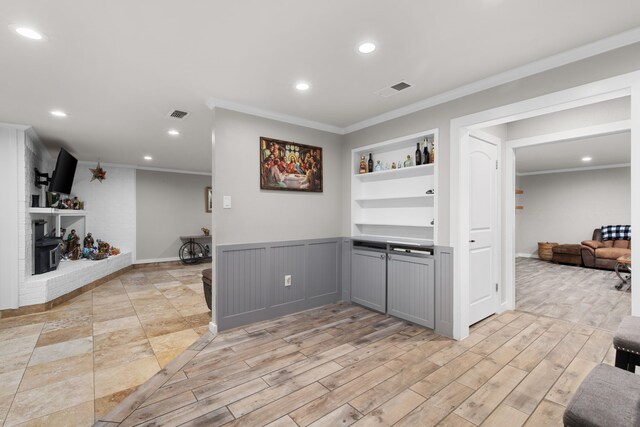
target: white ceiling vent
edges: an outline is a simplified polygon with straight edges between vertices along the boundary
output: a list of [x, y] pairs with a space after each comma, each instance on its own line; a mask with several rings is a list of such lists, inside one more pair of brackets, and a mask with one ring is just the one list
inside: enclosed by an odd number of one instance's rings
[[384, 88], [377, 91], [374, 93], [382, 97], [389, 97], [396, 94], [401, 91], [405, 90], [412, 87], [413, 85], [405, 81], [401, 81], [395, 84], [394, 84], [389, 87]]
[[176, 109], [168, 113], [168, 117], [181, 120], [187, 117], [190, 113], [185, 111], [179, 110]]

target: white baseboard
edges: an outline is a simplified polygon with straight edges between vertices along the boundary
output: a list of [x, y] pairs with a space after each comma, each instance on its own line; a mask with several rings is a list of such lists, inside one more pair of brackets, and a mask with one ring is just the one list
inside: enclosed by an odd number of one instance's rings
[[537, 253], [532, 254], [530, 253], [516, 253], [516, 257], [531, 258], [539, 259], [539, 257], [537, 254]]
[[152, 263], [169, 262], [178, 261], [181, 259], [178, 257], [167, 257], [165, 258], [142, 259], [138, 259], [133, 263], [136, 264], [145, 264]]
[[210, 322], [209, 325], [209, 331], [215, 336], [213, 337], [217, 336], [218, 332], [218, 328], [216, 323]]

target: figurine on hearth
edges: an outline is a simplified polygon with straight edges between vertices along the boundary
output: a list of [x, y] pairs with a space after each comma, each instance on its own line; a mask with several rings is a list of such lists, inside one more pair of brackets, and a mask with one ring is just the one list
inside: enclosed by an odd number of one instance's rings
[[77, 234], [75, 229], [72, 229], [66, 240], [66, 254], [69, 259], [76, 260], [80, 259], [81, 255], [81, 250], [79, 242], [80, 240]]
[[76, 195], [73, 199], [73, 209], [76, 210], [80, 210], [82, 209], [80, 200], [79, 200], [77, 196]]
[[92, 249], [94, 246], [95, 241], [94, 240], [91, 233], [88, 233], [84, 239], [83, 242], [83, 247], [88, 249]]

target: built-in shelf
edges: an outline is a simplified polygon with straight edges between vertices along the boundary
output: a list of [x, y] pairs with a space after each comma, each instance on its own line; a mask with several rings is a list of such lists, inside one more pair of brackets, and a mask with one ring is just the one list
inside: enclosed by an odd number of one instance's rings
[[387, 201], [416, 200], [432, 198], [436, 195], [432, 194], [425, 194], [423, 195], [401, 196], [379, 197], [366, 197], [356, 198], [355, 200], [358, 202], [381, 201]]
[[[417, 244], [434, 244], [437, 235], [438, 185], [437, 177], [438, 165], [438, 156], [432, 164], [402, 167], [363, 174], [358, 173], [362, 156], [368, 163], [370, 156], [373, 163], [387, 166], [402, 162], [409, 156], [414, 163], [417, 144], [424, 151], [425, 139], [438, 145], [438, 129], [433, 129], [422, 132], [364, 146], [352, 150], [351, 203], [351, 237], [356, 238], [374, 238], [386, 241], [411, 241]], [[425, 194], [431, 190], [436, 194]]]
[[368, 222], [364, 221], [362, 222], [355, 222], [354, 224], [358, 226], [381, 226], [404, 227], [408, 227], [429, 228], [434, 228], [434, 225], [426, 224], [399, 223], [392, 223], [372, 222]]
[[64, 209], [46, 208], [35, 208], [31, 207], [33, 208], [29, 208], [29, 213], [34, 214], [59, 215], [57, 216], [77, 216], [79, 217], [87, 215], [87, 211], [83, 210]]
[[393, 169], [363, 174], [353, 174], [357, 179], [365, 181], [370, 180], [413, 177], [433, 173], [435, 163], [430, 163], [430, 164], [414, 166], [404, 167], [397, 169]]
[[423, 244], [433, 244], [435, 240], [431, 239], [423, 239], [405, 238], [407, 237], [400, 238], [393, 236], [380, 235], [366, 234], [361, 235], [352, 237], [352, 239], [357, 240], [359, 239], [366, 240], [378, 241], [387, 243], [406, 244], [414, 244], [418, 245]]

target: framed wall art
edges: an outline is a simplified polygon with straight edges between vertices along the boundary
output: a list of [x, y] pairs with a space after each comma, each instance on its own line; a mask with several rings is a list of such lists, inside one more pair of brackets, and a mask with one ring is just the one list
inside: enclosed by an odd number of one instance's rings
[[206, 212], [212, 212], [212, 207], [213, 203], [212, 198], [213, 200], [212, 193], [212, 187], [206, 187], [205, 190], [205, 208]]
[[317, 192], [323, 192], [323, 177], [322, 148], [264, 137], [260, 137], [260, 188], [266, 190]]

